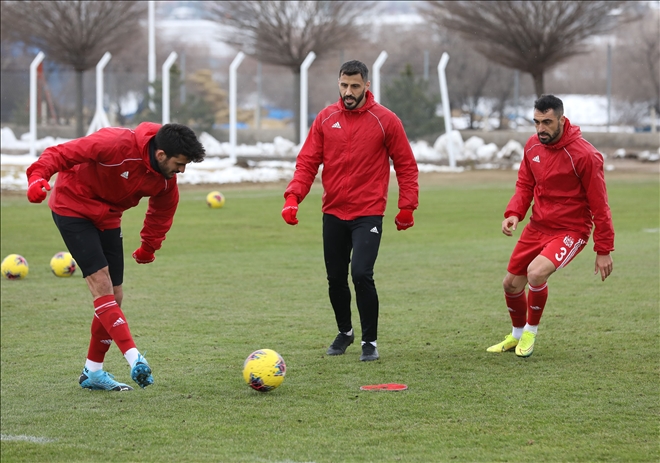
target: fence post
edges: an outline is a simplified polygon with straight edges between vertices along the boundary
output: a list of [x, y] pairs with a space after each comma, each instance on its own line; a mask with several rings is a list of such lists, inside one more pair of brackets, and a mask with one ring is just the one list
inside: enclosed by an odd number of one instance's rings
[[386, 51], [382, 51], [374, 63], [373, 68], [373, 80], [372, 93], [374, 94], [374, 98], [376, 102], [380, 103], [380, 81], [381, 83], [380, 74], [380, 70], [388, 56], [388, 54]]
[[449, 156], [449, 165], [452, 169], [456, 167], [456, 161], [452, 142], [451, 144], [450, 135], [452, 130], [450, 106], [449, 101], [445, 69], [450, 56], [445, 52], [444, 52], [438, 65], [438, 70], [444, 118], [445, 128], [445, 132], [447, 136], [447, 148]]
[[148, 3], [148, 81], [149, 107], [151, 111], [155, 111], [155, 105], [154, 101], [155, 91], [154, 85], [156, 78], [156, 62], [155, 39], [155, 1], [151, 0]]
[[105, 127], [109, 127], [110, 124], [103, 106], [104, 86], [104, 80], [103, 71], [112, 56], [110, 52], [106, 52], [96, 66], [96, 107], [95, 114], [86, 134], [89, 135], [99, 129]]
[[170, 69], [174, 63], [178, 56], [176, 52], [172, 51], [162, 66], [162, 80], [163, 84], [162, 95], [162, 125], [166, 124], [170, 122]]
[[316, 59], [316, 54], [311, 50], [301, 65], [300, 82], [300, 144], [302, 145], [306, 139], [308, 130], [308, 70], [312, 63]]
[[38, 67], [45, 57], [44, 53], [40, 51], [30, 65], [30, 112], [29, 120], [30, 128], [30, 148], [29, 152], [30, 156], [36, 156], [37, 125], [37, 106], [38, 102], [36, 101], [37, 97], [37, 73]]
[[236, 147], [237, 143], [237, 70], [241, 63], [245, 57], [243, 51], [239, 52], [230, 65], [229, 97], [230, 123], [230, 150], [231, 148], [230, 157], [231, 161], [235, 164], [237, 159]]

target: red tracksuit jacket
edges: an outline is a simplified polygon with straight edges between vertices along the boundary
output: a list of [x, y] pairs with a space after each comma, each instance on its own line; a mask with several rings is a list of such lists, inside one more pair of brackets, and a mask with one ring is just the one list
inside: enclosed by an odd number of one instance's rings
[[151, 168], [149, 153], [149, 143], [162, 125], [145, 121], [134, 130], [123, 128], [104, 128], [88, 136], [48, 148], [40, 156], [26, 171], [28, 180], [35, 178], [50, 179], [55, 173], [59, 172], [48, 202], [51, 209], [58, 215], [90, 219], [100, 230], [120, 227], [123, 211], [136, 206], [144, 196], [150, 197], [140, 239], [155, 250], [159, 249], [172, 224], [179, 198], [176, 176], [168, 180]]
[[322, 110], [315, 119], [305, 142], [297, 158], [294, 176], [284, 193], [285, 198], [293, 193], [300, 203], [309, 192], [321, 164], [323, 168], [321, 177], [324, 190], [322, 211], [344, 220], [352, 220], [359, 217], [374, 215], [384, 215], [390, 175], [390, 159], [392, 159], [399, 186], [398, 208], [414, 210], [418, 207], [418, 172], [417, 165], [401, 121], [393, 112], [375, 102], [372, 92], [366, 91], [366, 103], [360, 109], [346, 110], [342, 99]]
[[614, 250], [614, 231], [608, 201], [603, 169], [603, 157], [592, 145], [583, 138], [579, 127], [571, 125], [569, 120], [565, 117], [564, 132], [559, 141], [551, 145], [543, 145], [536, 134], [529, 138], [525, 146], [523, 159], [519, 170], [515, 193], [505, 211], [504, 217], [517, 216], [522, 222], [533, 198], [532, 214], [528, 225], [544, 233], [553, 234], [568, 230], [580, 233], [589, 237], [594, 226], [594, 251], [600, 254], [607, 254]]

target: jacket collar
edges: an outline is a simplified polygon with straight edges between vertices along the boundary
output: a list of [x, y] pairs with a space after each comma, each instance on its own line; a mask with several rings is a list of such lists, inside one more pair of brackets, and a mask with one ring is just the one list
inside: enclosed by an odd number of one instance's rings
[[581, 137], [581, 131], [580, 126], [572, 125], [567, 117], [565, 117], [565, 122], [564, 124], [562, 137], [555, 143], [550, 145], [545, 145], [551, 149], [561, 149], [577, 139]]
[[161, 126], [162, 125], [150, 122], [143, 122], [136, 127], [134, 131], [136, 136], [136, 141], [143, 160], [149, 170], [159, 174], [158, 170], [154, 169], [152, 165], [152, 160], [151, 151], [152, 142]]

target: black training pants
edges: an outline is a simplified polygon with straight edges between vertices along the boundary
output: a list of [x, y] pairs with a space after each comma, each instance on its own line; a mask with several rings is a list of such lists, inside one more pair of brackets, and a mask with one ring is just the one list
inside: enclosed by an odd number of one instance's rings
[[373, 277], [375, 263], [378, 253], [382, 232], [382, 216], [368, 216], [350, 220], [341, 220], [331, 214], [323, 214], [323, 237], [324, 257], [329, 288], [330, 301], [334, 311], [339, 332], [348, 332], [352, 329], [351, 312], [351, 294], [348, 284], [348, 270], [351, 263], [351, 274], [355, 290], [362, 332], [362, 341], [369, 342], [377, 340], [379, 305], [378, 297]]

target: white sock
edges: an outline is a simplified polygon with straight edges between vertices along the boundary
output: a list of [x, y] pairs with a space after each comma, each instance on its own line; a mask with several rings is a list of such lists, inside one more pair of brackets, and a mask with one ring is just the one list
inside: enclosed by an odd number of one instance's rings
[[512, 329], [512, 335], [515, 339], [520, 340], [524, 328], [520, 328], [514, 327]]
[[353, 329], [351, 328], [352, 329], [348, 332], [342, 334], [344, 334], [348, 336], [352, 336], [353, 334]]
[[103, 362], [100, 363], [92, 361], [88, 359], [86, 359], [85, 366], [89, 372], [95, 372], [103, 369]]
[[135, 362], [138, 358], [139, 352], [136, 348], [131, 348], [124, 353], [124, 356], [127, 361], [131, 367], [132, 367]]
[[[375, 341], [371, 341], [370, 344], [371, 344], [375, 347], [377, 347], [377, 342]], [[366, 343], [363, 341], [361, 341], [361, 344], [362, 346]]]
[[538, 325], [532, 326], [533, 325], [526, 324], [524, 328], [525, 331], [528, 331], [534, 333], [536, 336], [538, 329]]

